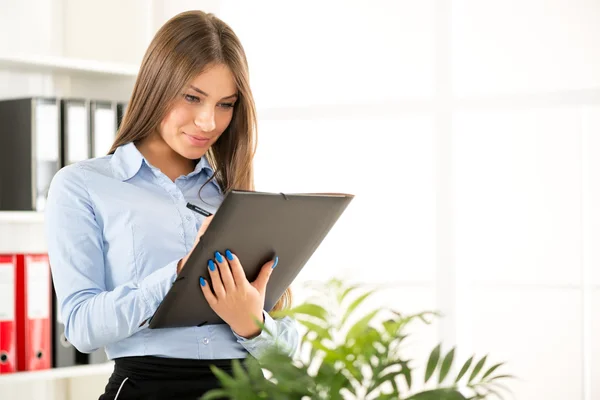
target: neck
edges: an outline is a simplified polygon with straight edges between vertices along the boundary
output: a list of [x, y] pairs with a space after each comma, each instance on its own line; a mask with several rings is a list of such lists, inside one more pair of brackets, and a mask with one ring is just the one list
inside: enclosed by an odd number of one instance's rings
[[194, 161], [186, 158], [177, 153], [157, 134], [148, 137], [139, 142], [136, 146], [140, 152], [148, 162], [157, 168], [174, 182], [179, 176], [188, 174], [194, 170]]

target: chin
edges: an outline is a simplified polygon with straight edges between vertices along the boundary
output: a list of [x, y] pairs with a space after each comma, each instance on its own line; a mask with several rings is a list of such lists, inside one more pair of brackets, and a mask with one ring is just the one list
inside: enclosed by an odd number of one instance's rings
[[196, 160], [201, 158], [208, 150], [208, 148], [201, 148], [185, 147], [178, 153], [182, 156], [187, 159], [192, 160]]

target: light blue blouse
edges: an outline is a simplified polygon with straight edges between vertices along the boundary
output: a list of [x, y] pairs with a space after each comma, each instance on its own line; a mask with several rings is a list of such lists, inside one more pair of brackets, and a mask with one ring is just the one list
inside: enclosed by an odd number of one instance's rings
[[199, 191], [213, 173], [206, 159], [202, 158], [192, 173], [172, 181], [158, 169], [147, 162], [132, 142], [118, 148], [114, 154], [77, 163], [61, 169], [51, 182], [45, 214], [48, 251], [54, 283], [67, 339], [79, 350], [88, 353], [104, 346], [109, 358], [146, 355], [193, 359], [215, 359], [244, 358], [249, 353], [257, 357], [276, 342], [293, 354], [298, 347], [299, 337], [296, 323], [290, 318], [275, 320], [265, 313], [265, 324], [272, 336], [263, 331], [259, 336], [249, 339], [239, 337], [226, 324], [184, 328], [150, 329], [145, 321], [152, 316], [176, 278], [176, 263], [192, 249], [196, 235], [204, 217], [186, 208], [187, 201], [215, 213], [224, 196], [214, 180], [203, 187], [200, 200]]

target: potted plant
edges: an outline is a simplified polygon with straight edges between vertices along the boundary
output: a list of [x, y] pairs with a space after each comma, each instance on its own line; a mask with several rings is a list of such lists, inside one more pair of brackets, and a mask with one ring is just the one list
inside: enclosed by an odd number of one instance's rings
[[374, 293], [359, 285], [347, 285], [336, 278], [314, 287], [321, 295], [290, 309], [275, 313], [275, 317], [287, 315], [293, 316], [305, 329], [298, 354], [292, 358], [276, 346], [261, 356], [259, 360], [249, 357], [242, 363], [235, 361], [231, 375], [215, 367], [212, 370], [222, 383], [222, 389], [215, 389], [203, 396], [202, 400], [225, 398], [240, 400], [271, 399], [277, 400], [300, 399], [351, 399], [452, 400], [487, 399], [494, 393], [499, 399], [507, 388], [499, 383], [512, 376], [497, 372], [503, 364], [486, 365], [487, 356], [470, 358], [459, 368], [453, 369], [455, 361], [455, 348], [443, 353], [441, 343], [432, 350], [426, 363], [420, 391], [415, 389], [415, 378], [413, 371], [413, 361], [402, 355], [402, 344], [407, 337], [406, 328], [417, 320], [429, 324], [436, 313], [426, 312], [406, 316], [393, 309], [378, 308], [356, 316], [363, 302]]

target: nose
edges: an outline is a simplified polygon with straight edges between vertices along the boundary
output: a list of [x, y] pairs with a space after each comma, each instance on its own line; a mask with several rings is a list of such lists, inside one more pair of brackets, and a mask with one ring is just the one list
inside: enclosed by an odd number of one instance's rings
[[195, 125], [200, 128], [204, 132], [212, 132], [216, 127], [214, 111], [210, 108], [206, 107], [202, 107], [196, 115], [194, 121]]

